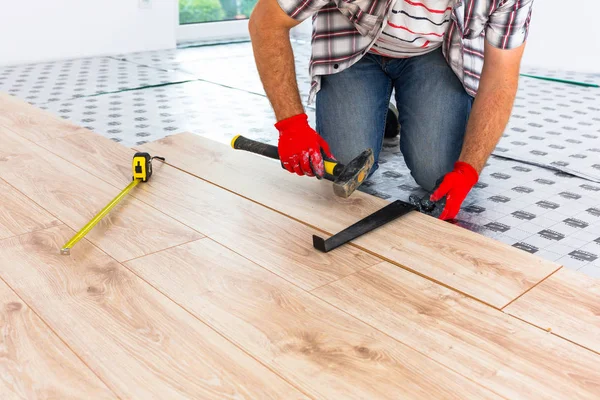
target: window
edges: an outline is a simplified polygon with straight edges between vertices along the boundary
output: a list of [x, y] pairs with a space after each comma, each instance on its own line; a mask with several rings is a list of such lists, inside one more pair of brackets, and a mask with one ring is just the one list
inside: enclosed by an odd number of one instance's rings
[[200, 43], [241, 40], [248, 39], [247, 21], [257, 1], [258, 0], [179, 0], [179, 24], [178, 39], [179, 43], [192, 42]]

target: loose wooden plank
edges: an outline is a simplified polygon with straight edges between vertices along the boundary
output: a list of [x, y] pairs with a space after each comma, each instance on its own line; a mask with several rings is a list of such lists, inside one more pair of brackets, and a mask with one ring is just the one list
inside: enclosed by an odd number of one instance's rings
[[[2, 277], [52, 328], [120, 397], [142, 399], [213, 398], [303, 398], [300, 393], [224, 338], [168, 299], [128, 270], [85, 241], [80, 242], [82, 250], [67, 256], [58, 255], [60, 246], [74, 232], [65, 226], [61, 226], [0, 241], [0, 259], [7, 261], [0, 271]], [[155, 270], [163, 270], [162, 265], [152, 265]]]
[[51, 227], [60, 224], [58, 220], [44, 210], [38, 205], [16, 190], [0, 178], [0, 193], [2, 193], [2, 200], [0, 204], [0, 240], [13, 236]]
[[16, 399], [81, 399], [85, 398], [104, 399], [116, 399], [116, 397], [106, 386], [44, 323], [6, 284], [0, 281], [0, 346], [2, 353], [0, 360], [0, 396], [3, 400]]
[[575, 271], [563, 268], [504, 309], [508, 313], [544, 329], [550, 330], [554, 334], [567, 339], [600, 354], [600, 281]]
[[[122, 190], [104, 182], [83, 170], [19, 136], [10, 130], [0, 128], [0, 178], [2, 178], [75, 230], [80, 229], [113, 198]], [[136, 199], [127, 197], [85, 237], [119, 261], [127, 260], [202, 237], [202, 235]]]
[[[503, 307], [560, 267], [560, 266], [493, 240], [424, 215], [414, 212], [357, 240], [355, 244], [395, 263], [498, 308]], [[283, 171], [275, 161], [251, 154], [232, 150], [226, 146], [188, 133], [168, 137], [156, 142], [145, 144], [142, 149], [167, 156], [172, 164], [205, 179], [306, 223], [332, 233], [339, 231], [386, 205], [386, 201], [358, 192], [347, 199], [336, 198], [329, 183], [292, 175]]]
[[33, 141], [43, 140], [70, 135], [71, 134], [84, 131], [84, 128], [75, 125], [65, 121], [50, 113], [42, 110], [5, 93], [0, 92], [0, 125], [13, 130], [23, 137]]
[[[311, 236], [318, 231], [250, 201], [167, 165], [155, 161], [153, 179], [139, 187], [132, 195], [192, 228], [208, 236], [307, 290], [313, 289], [369, 266], [374, 265], [382, 261], [355, 248], [348, 247], [326, 254], [312, 250]], [[42, 142], [40, 146], [76, 163], [97, 176], [116, 186], [123, 186], [131, 179], [130, 162], [134, 151], [92, 132], [88, 132]]]
[[313, 291], [319, 297], [445, 365], [483, 385], [506, 398], [569, 399], [596, 399], [600, 397], [600, 356], [509, 316], [503, 313], [388, 263], [383, 263]]
[[313, 397], [334, 399], [435, 398], [480, 398], [495, 397], [492, 393], [452, 372], [400, 343], [393, 340], [302, 290], [207, 238], [160, 252], [126, 263], [137, 274], [275, 371]]

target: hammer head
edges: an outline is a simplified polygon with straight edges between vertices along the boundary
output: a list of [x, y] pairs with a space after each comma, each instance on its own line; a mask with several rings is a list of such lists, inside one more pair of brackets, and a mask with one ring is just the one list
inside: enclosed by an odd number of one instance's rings
[[334, 193], [340, 197], [347, 198], [366, 180], [374, 164], [374, 157], [372, 149], [367, 149], [347, 164], [340, 174], [338, 175], [333, 184]]

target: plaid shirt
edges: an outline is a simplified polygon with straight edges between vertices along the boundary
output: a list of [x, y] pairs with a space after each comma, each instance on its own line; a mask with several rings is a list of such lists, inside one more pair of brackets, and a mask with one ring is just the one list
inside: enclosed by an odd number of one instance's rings
[[[312, 80], [308, 104], [312, 103], [320, 87], [320, 76], [341, 72], [360, 60], [377, 40], [387, 22], [389, 11], [396, 1], [405, 1], [415, 4], [410, 0], [278, 0], [281, 7], [288, 15], [298, 21], [302, 21], [309, 17], [313, 16], [312, 54], [309, 68]], [[510, 49], [518, 47], [525, 42], [528, 34], [533, 0], [449, 0], [452, 7], [452, 22], [444, 38], [443, 53], [453, 70], [462, 82], [465, 89], [471, 96], [476, 96], [484, 58], [484, 40], [499, 49]]]

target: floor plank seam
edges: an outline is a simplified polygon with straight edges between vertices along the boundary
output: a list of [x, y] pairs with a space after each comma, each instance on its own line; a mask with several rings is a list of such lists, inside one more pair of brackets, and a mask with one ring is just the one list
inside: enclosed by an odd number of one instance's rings
[[[388, 262], [417, 275], [460, 294], [477, 301], [491, 308], [498, 310], [499, 308], [483, 301], [471, 295], [465, 293], [459, 290], [416, 271], [400, 264], [396, 261], [391, 260], [370, 250], [351, 242], [347, 244], [352, 246], [373, 256], [379, 259], [383, 262]], [[178, 167], [167, 162], [164, 163], [185, 173], [217, 187], [270, 210], [317, 231], [328, 235], [332, 235], [331, 233], [299, 219], [293, 217], [252, 199], [238, 193], [234, 191], [203, 178], [182, 168]]]
[[166, 248], [157, 250], [149, 253], [140, 255], [141, 256], [134, 257], [130, 259], [122, 261], [114, 260], [122, 264], [148, 256], [154, 254], [167, 250], [181, 246], [200, 240], [207, 238], [207, 236], [203, 234], [203, 237], [192, 239], [186, 242], [173, 245]]
[[425, 353], [409, 345], [374, 326], [369, 323], [342, 309], [315, 294], [316, 293], [308, 292], [313, 296], [319, 300], [329, 305], [352, 318], [370, 327], [376, 331], [398, 343], [399, 343], [416, 352], [431, 361], [437, 364], [446, 369], [447, 369], [473, 383], [476, 385], [481, 387], [500, 397], [508, 400], [508, 398], [501, 395], [495, 392], [495, 391], [481, 383], [478, 382], [468, 376], [462, 374], [457, 371], [449, 366], [442, 363], [431, 357]]
[[468, 294], [428, 276], [421, 273], [408, 267], [402, 265], [398, 262], [387, 258], [361, 246], [352, 243], [349, 244], [369, 254], [381, 259], [385, 262], [387, 262], [423, 278], [440, 286], [444, 287], [470, 299], [474, 300], [482, 304], [495, 310], [501, 310], [495, 306], [473, 296]]
[[49, 229], [56, 228], [63, 226], [69, 227], [70, 228], [68, 225], [61, 221], [59, 221], [59, 224], [50, 227], [46, 227], [30, 231], [20, 234], [0, 239], [0, 243], [7, 240], [12, 239], [17, 239], [21, 237], [44, 231]]
[[[47, 229], [54, 228], [61, 226], [61, 225], [68, 226], [68, 225], [47, 210], [42, 207], [37, 203], [33, 202], [33, 200], [27, 197], [23, 192], [17, 191], [24, 196], [34, 204], [38, 206], [54, 218], [57, 222], [55, 225], [43, 227], [25, 232], [24, 233], [8, 236], [9, 237], [0, 238], [0, 242], [9, 239], [19, 238], [19, 237], [43, 231]], [[14, 186], [10, 185], [10, 184], [0, 177], [0, 179], [12, 188], [12, 189], [17, 190]]]
[[314, 288], [309, 290], [306, 291], [308, 292], [312, 292], [322, 288], [333, 284], [339, 281], [350, 277], [355, 275], [359, 273], [378, 266], [387, 262], [383, 261], [382, 261], [374, 265], [368, 266], [367, 266], [351, 273], [349, 274], [338, 278], [333, 281], [327, 283]]
[[530, 291], [535, 288], [542, 283], [555, 274], [563, 268], [563, 266], [559, 266], [557, 269], [541, 280], [530, 288], [525, 291], [520, 295], [511, 301], [501, 308], [499, 309], [502, 310], [502, 311], [516, 301], [525, 295]]
[[[315, 399], [314, 397], [309, 395], [265, 364], [259, 360], [234, 341], [231, 340], [217, 329], [212, 326], [208, 323], [200, 318], [181, 304], [176, 301], [167, 294], [162, 291], [143, 277], [139, 275], [125, 264], [126, 262], [120, 262], [110, 255], [106, 253], [103, 249], [90, 242], [90, 244], [96, 248], [108, 257], [109, 257], [132, 274], [168, 300], [182, 309], [188, 314], [235, 346], [235, 347], [266, 368], [294, 388], [308, 397], [308, 398]], [[186, 243], [170, 247], [172, 248], [181, 246], [195, 241], [206, 240], [213, 240], [208, 237], [205, 237], [193, 240]], [[168, 249], [164, 249], [153, 253], [152, 254], [158, 253]]]
[[[64, 225], [77, 232], [76, 228], [75, 228], [61, 220], [57, 215], [51, 212], [42, 205], [37, 202], [31, 198], [25, 193], [20, 190], [5, 180], [0, 176], [3, 181], [14, 190], [21, 194], [34, 204], [35, 204], [39, 207], [58, 221], [60, 223], [56, 226]], [[42, 231], [51, 227], [47, 227], [42, 229], [36, 230], [36, 232]], [[16, 237], [32, 233], [34, 232], [28, 232], [21, 235], [16, 235]]]
[[[297, 288], [302, 290], [306, 292], [311, 292], [305, 289], [296, 283], [277, 273], [266, 267], [265, 267], [235, 250], [215, 239], [209, 236], [207, 236], [203, 239], [207, 239], [214, 242], [233, 253], [256, 265], [267, 272], [276, 276]], [[315, 290], [314, 288], [310, 290]]]
[[[81, 361], [84, 366], [88, 368], [93, 375], [97, 377], [116, 398], [122, 399], [113, 388], [113, 387], [103, 380], [100, 375], [98, 375], [94, 369], [84, 361], [76, 351], [64, 340], [62, 336], [58, 334], [46, 320], [38, 313], [36, 309], [27, 302], [22, 297], [0, 274], [0, 279], [15, 295], [19, 300], [23, 302], [42, 323], [49, 329], [52, 334], [56, 336], [77, 359]], [[45, 229], [51, 229], [50, 227]]]
[[561, 335], [554, 333], [551, 329], [549, 332], [548, 328], [544, 328], [531, 322], [509, 313], [506, 313], [506, 315], [521, 321], [552, 335], [564, 340], [578, 346], [579, 347], [589, 351], [597, 355], [600, 355], [600, 352], [596, 351], [578, 343], [572, 340]]

